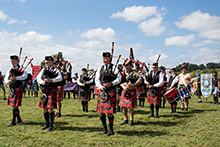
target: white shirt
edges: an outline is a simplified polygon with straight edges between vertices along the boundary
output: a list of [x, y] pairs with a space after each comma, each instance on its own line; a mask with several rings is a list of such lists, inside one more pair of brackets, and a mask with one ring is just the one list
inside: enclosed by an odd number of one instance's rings
[[[80, 78], [77, 79], [77, 83], [79, 86], [83, 86], [83, 83], [80, 82]], [[89, 80], [91, 81], [86, 81], [87, 84], [89, 84], [93, 83], [93, 79]]]
[[[27, 77], [27, 73], [25, 70], [24, 73], [20, 76], [15, 76], [16, 78], [16, 80], [18, 80], [22, 81], [26, 79]], [[7, 84], [9, 79], [9, 73], [11, 69], [9, 69], [6, 73], [4, 80], [4, 83]], [[16, 68], [18, 68], [17, 66]]]
[[[160, 72], [159, 77], [159, 82], [153, 85], [155, 87], [161, 87], [163, 84], [163, 76], [162, 72]], [[154, 75], [154, 71], [152, 71], [152, 75]], [[145, 78], [145, 82], [146, 84], [146, 80]], [[157, 70], [156, 73], [158, 72]], [[153, 77], [152, 76], [152, 78], [153, 78]]]
[[[52, 79], [53, 83], [62, 81], [62, 76], [59, 70], [60, 69], [55, 68], [54, 70], [56, 71], [54, 71], [57, 75], [58, 73], [58, 76]], [[41, 79], [44, 69], [43, 68], [37, 76], [37, 82], [40, 84], [42, 84], [44, 80]], [[52, 67], [48, 70], [50, 71], [52, 68]]]
[[[119, 71], [118, 73], [118, 69], [116, 66], [116, 69], [115, 67], [115, 65], [113, 65], [112, 70], [114, 70], [114, 67], [115, 69], [115, 73], [114, 71], [115, 76], [117, 73], [117, 76], [115, 80], [111, 82], [113, 85], [114, 86], [120, 84], [121, 80], [121, 75]], [[100, 71], [103, 65], [101, 65], [98, 69], [96, 73], [95, 82], [95, 83], [99, 90], [103, 85], [101, 85], [100, 76]], [[104, 64], [104, 72], [106, 70], [106, 66]], [[106, 65], [108, 66], [109, 69], [110, 64]]]
[[179, 82], [179, 76], [175, 75], [170, 76], [172, 77], [176, 76], [173, 80], [170, 87], [168, 88], [170, 88], [175, 85], [175, 84]]

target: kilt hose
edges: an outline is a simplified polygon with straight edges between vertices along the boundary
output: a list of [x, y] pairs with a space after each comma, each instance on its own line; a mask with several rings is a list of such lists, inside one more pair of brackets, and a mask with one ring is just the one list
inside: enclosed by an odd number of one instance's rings
[[57, 86], [57, 100], [62, 101], [63, 101], [63, 92], [64, 94], [63, 86]]
[[8, 95], [8, 105], [18, 107], [16, 106], [21, 106], [22, 102], [22, 88], [21, 87], [14, 89], [15, 92], [14, 97], [10, 97], [10, 95]]
[[120, 99], [119, 106], [124, 107], [137, 108], [137, 102], [136, 89], [132, 89], [128, 91], [132, 92], [131, 93], [131, 95], [130, 99], [127, 99], [124, 95], [126, 91], [124, 89], [122, 92], [121, 98]]
[[136, 87], [137, 97], [141, 99], [145, 99], [145, 87], [143, 86], [139, 86], [137, 88]]
[[152, 95], [150, 89], [148, 90], [147, 95], [147, 102], [151, 104], [160, 104], [161, 98], [161, 89], [162, 91], [161, 87], [159, 88], [157, 88], [156, 91], [156, 97], [152, 97]]
[[88, 89], [84, 90], [84, 91], [83, 95], [80, 91], [82, 90], [80, 88], [78, 91], [78, 100], [83, 101], [90, 101], [90, 96], [91, 92], [90, 94], [90, 89]]
[[48, 90], [43, 90], [41, 96], [41, 98], [44, 92], [48, 97], [48, 102], [46, 104], [42, 103], [42, 101], [40, 97], [39, 107], [41, 108], [56, 109], [57, 107], [57, 88], [53, 88]]
[[104, 103], [102, 102], [100, 97], [101, 93], [100, 91], [98, 95], [97, 108], [97, 112], [102, 113], [109, 113], [113, 114], [111, 113], [116, 113], [116, 90], [113, 91], [109, 92], [107, 92], [107, 93], [109, 97], [108, 96], [108, 101]]

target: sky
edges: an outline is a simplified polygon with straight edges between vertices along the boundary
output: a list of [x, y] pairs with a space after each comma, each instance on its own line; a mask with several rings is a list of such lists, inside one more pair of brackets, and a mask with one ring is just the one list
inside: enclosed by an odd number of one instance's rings
[[[196, 64], [206, 64], [209, 62], [220, 62], [220, 0], [136, 0], [79, 0], [81, 1], [72, 0], [0, 0], [0, 70], [4, 75], [11, 66], [9, 56], [19, 53], [19, 48], [23, 47], [22, 57], [27, 56], [34, 59], [32, 64], [37, 65], [43, 60], [45, 56], [56, 54], [61, 51], [65, 59], [71, 62], [73, 69], [73, 73], [78, 72], [89, 63], [91, 68], [96, 69], [102, 64], [102, 52], [107, 51], [111, 52], [111, 43], [115, 41], [115, 49], [114, 56], [120, 55], [124, 58], [129, 57], [129, 49], [133, 47], [135, 59], [148, 63], [152, 63], [156, 61], [158, 55], [161, 55], [159, 64], [168, 68], [172, 68], [184, 62], [190, 62]], [[32, 69], [28, 67], [28, 73]], [[122, 59], [119, 63], [123, 63]]]

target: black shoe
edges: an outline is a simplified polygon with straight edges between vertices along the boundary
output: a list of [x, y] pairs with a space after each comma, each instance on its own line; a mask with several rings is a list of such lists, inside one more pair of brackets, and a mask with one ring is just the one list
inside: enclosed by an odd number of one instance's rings
[[159, 118], [158, 114], [157, 116], [156, 114], [155, 118]]
[[8, 126], [8, 127], [15, 126], [17, 124], [15, 122], [11, 122]]
[[114, 135], [114, 131], [113, 130], [109, 130], [107, 134], [107, 136]]
[[42, 130], [44, 130], [50, 127], [48, 126], [50, 125], [44, 125], [46, 126], [42, 127]]
[[49, 132], [53, 131], [53, 127], [49, 127], [48, 130]]
[[22, 121], [23, 120], [19, 119], [15, 122], [18, 123], [22, 123]]
[[173, 110], [171, 113], [170, 111], [170, 114], [174, 114]]
[[122, 122], [121, 125], [128, 124], [128, 120], [124, 120], [123, 124]]
[[6, 100], [6, 98], [3, 99]]
[[107, 132], [109, 131], [105, 130], [99, 135], [103, 135], [109, 133]]
[[134, 124], [133, 120], [131, 120], [129, 125], [131, 126], [135, 125]]
[[155, 116], [152, 114], [149, 116], [148, 117], [148, 118], [153, 117]]
[[185, 108], [181, 108], [182, 112], [184, 109]]
[[58, 113], [56, 115], [58, 118], [62, 116], [60, 115], [62, 114]]
[[185, 108], [185, 111], [188, 111], [188, 108]]

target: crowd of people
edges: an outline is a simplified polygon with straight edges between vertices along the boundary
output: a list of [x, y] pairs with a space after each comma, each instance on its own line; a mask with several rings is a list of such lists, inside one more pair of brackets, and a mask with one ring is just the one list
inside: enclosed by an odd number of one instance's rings
[[[134, 117], [136, 108], [138, 107], [137, 100], [139, 100], [139, 107], [145, 107], [145, 100], [147, 97], [151, 114], [147, 118], [159, 118], [159, 110], [165, 108], [166, 103], [170, 103], [171, 114], [175, 114], [177, 110], [177, 104], [180, 100], [180, 107], [182, 111], [188, 111], [189, 107], [189, 102], [191, 98], [190, 86], [193, 82], [197, 82], [198, 86], [195, 92], [198, 98], [198, 103], [202, 103], [201, 95], [202, 95], [200, 87], [201, 82], [200, 77], [200, 73], [195, 74], [197, 78], [193, 79], [191, 74], [187, 72], [187, 66], [183, 65], [181, 68], [181, 74], [177, 75], [177, 72], [175, 68], [168, 70], [162, 66], [158, 67], [158, 62], [153, 63], [151, 67], [152, 69], [142, 66], [138, 62], [131, 58], [127, 58], [122, 65], [117, 63], [115, 64], [112, 63], [112, 54], [109, 52], [103, 52], [102, 57], [103, 64], [98, 68], [95, 76], [89, 76], [87, 68], [82, 68], [82, 72], [79, 77], [76, 72], [74, 77], [72, 78], [70, 73], [63, 69], [59, 60], [55, 61], [52, 56], [45, 56], [45, 65], [46, 67], [41, 70], [37, 77], [33, 79], [32, 75], [21, 69], [19, 62], [19, 57], [15, 55], [10, 56], [11, 63], [13, 67], [7, 71], [6, 75], [4, 77], [0, 72], [0, 86], [4, 94], [4, 99], [6, 99], [4, 84], [9, 86], [8, 105], [12, 106], [12, 122], [7, 126], [14, 126], [18, 123], [22, 123], [19, 108], [22, 103], [22, 97], [26, 97], [26, 91], [28, 91], [28, 98], [33, 97], [38, 97], [39, 90], [40, 88], [41, 92], [39, 107], [43, 109], [43, 114], [45, 121], [45, 125], [42, 129], [44, 130], [53, 131], [54, 116], [61, 117], [62, 100], [68, 97], [70, 99], [72, 93], [73, 100], [77, 98], [81, 103], [83, 112], [89, 112], [88, 105], [91, 98], [95, 98], [94, 94], [98, 94], [97, 101], [97, 111], [104, 129], [101, 135], [107, 134], [107, 136], [114, 135], [113, 122], [114, 124], [114, 113], [118, 112], [122, 112], [124, 119], [121, 125], [129, 124], [132, 127], [135, 123]], [[215, 104], [218, 104], [220, 80], [214, 72], [212, 82], [213, 88], [212, 92]], [[109, 122], [109, 127], [107, 127], [107, 117]], [[56, 109], [56, 114], [54, 113], [54, 109]], [[98, 92], [94, 91], [98, 88]], [[130, 115], [130, 119], [128, 118], [128, 114]]]

